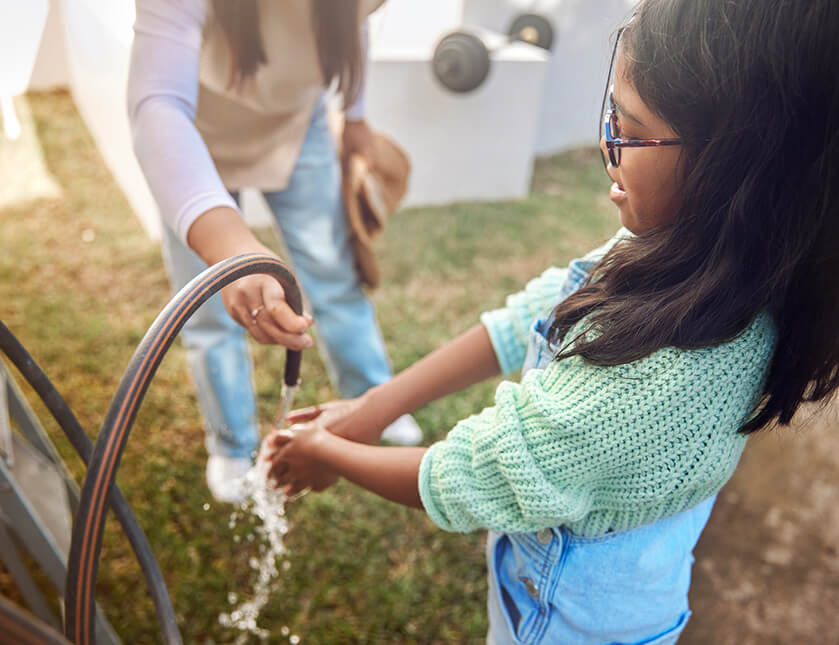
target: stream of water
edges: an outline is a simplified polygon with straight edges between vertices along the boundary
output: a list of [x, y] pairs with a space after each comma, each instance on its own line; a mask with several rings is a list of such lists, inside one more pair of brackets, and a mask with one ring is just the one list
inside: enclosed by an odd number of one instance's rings
[[[245, 501], [231, 514], [229, 525], [232, 530], [239, 520], [251, 514], [257, 521], [256, 531], [246, 535], [247, 542], [259, 541], [259, 556], [250, 558], [249, 565], [257, 577], [249, 598], [240, 601], [238, 594], [230, 592], [227, 600], [236, 607], [219, 615], [219, 622], [222, 626], [239, 630], [236, 645], [244, 645], [252, 634], [261, 640], [267, 639], [270, 631], [257, 625], [260, 613], [279, 584], [278, 578], [281, 571], [287, 571], [291, 565], [284, 542], [289, 527], [285, 512], [286, 496], [281, 489], [275, 489], [269, 486], [267, 476], [269, 465], [267, 461], [257, 459], [255, 464], [244, 477]], [[280, 633], [294, 645], [300, 642], [300, 636], [291, 633], [289, 627], [282, 627]], [[236, 533], [233, 542], [240, 542], [242, 537]]]

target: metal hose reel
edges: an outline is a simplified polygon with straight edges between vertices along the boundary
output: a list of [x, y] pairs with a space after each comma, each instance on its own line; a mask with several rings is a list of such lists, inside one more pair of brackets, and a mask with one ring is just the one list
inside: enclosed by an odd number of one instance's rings
[[[440, 40], [435, 48], [431, 61], [433, 74], [441, 85], [455, 93], [468, 93], [478, 88], [485, 82], [490, 70], [490, 49], [478, 35], [467, 31], [459, 30], [447, 34]], [[552, 50], [555, 38], [553, 26], [549, 19], [539, 14], [526, 13], [516, 16], [509, 26], [506, 38], [501, 47], [517, 42], [525, 42], [546, 50]]]
[[510, 24], [507, 34], [511, 41], [518, 41], [525, 42], [549, 51], [552, 50], [554, 41], [554, 31], [552, 23], [544, 15], [529, 13], [525, 13], [517, 16]]
[[467, 32], [457, 31], [444, 36], [436, 46], [432, 59], [432, 68], [435, 76], [444, 87], [456, 93], [465, 93], [471, 91], [482, 85], [488, 75], [490, 67], [490, 57], [488, 49], [482, 40], [477, 36]]
[[[294, 276], [281, 261], [269, 255], [251, 254], [231, 258], [206, 269], [178, 292], [158, 316], [135, 351], [112, 400], [95, 444], [92, 448], [83, 431], [63, 400], [28, 354], [7, 329], [0, 322], [0, 348], [13, 362], [42, 399], [88, 467], [75, 514], [66, 569], [64, 594], [65, 606], [64, 636], [45, 623], [5, 602], [0, 602], [0, 633], [15, 634], [21, 638], [14, 642], [37, 643], [67, 643], [93, 645], [96, 632], [96, 578], [108, 505], [113, 506], [146, 575], [158, 614], [164, 642], [170, 645], [182, 643], [163, 578], [143, 534], [115, 483], [120, 459], [142, 399], [164, 355], [187, 320], [206, 300], [232, 282], [246, 275], [262, 273], [274, 276], [284, 288], [286, 300], [295, 313], [302, 314], [302, 297]], [[298, 386], [301, 351], [287, 350], [284, 377], [285, 387]]]

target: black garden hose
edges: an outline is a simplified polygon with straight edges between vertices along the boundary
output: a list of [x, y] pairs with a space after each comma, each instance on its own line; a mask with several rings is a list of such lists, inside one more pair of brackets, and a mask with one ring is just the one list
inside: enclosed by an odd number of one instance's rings
[[[66, 607], [65, 636], [77, 645], [93, 644], [96, 577], [106, 515], [105, 500], [115, 480], [120, 458], [144, 394], [165, 353], [188, 318], [210, 297], [228, 284], [246, 275], [261, 273], [273, 275], [283, 287], [287, 303], [298, 314], [302, 314], [302, 299], [294, 276], [278, 258], [266, 255], [253, 254], [234, 257], [208, 268], [182, 288], [157, 317], [132, 356], [110, 405], [96, 442], [82, 488], [79, 507], [74, 521], [65, 594]], [[298, 384], [301, 356], [300, 351], [287, 350], [284, 380], [289, 388]]]
[[[0, 320], [0, 347], [44, 403], [87, 467], [94, 447], [66, 402], [32, 357], [4, 323]], [[144, 574], [156, 609], [164, 641], [168, 643], [182, 643], [174, 612], [162, 574], [152, 552], [145, 535], [133, 514], [127, 501], [116, 485], [110, 493], [110, 504], [128, 539]]]

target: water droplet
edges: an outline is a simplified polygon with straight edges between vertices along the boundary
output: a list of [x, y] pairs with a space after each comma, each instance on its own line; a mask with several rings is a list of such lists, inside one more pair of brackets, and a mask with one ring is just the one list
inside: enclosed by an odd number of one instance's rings
[[294, 634], [289, 637], [289, 642], [293, 645], [297, 645], [300, 641], [301, 640], [299, 636], [295, 634]]
[[204, 503], [203, 506], [203, 510], [205, 511], [209, 511], [210, 509], [210, 504], [208, 503]]
[[281, 629], [281, 635], [283, 636], [287, 636], [290, 634], [290, 630], [288, 626], [283, 626]]
[[229, 592], [227, 597], [229, 605], [230, 604], [235, 604], [237, 600], [237, 594], [233, 592]]

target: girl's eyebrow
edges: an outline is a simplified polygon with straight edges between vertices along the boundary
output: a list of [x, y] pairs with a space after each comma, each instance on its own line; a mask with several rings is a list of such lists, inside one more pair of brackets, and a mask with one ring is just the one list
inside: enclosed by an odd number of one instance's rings
[[612, 101], [615, 107], [619, 114], [628, 118], [639, 126], [645, 127], [645, 124], [638, 118], [631, 113], [625, 110], [622, 105], [618, 102], [613, 93], [612, 96]]

